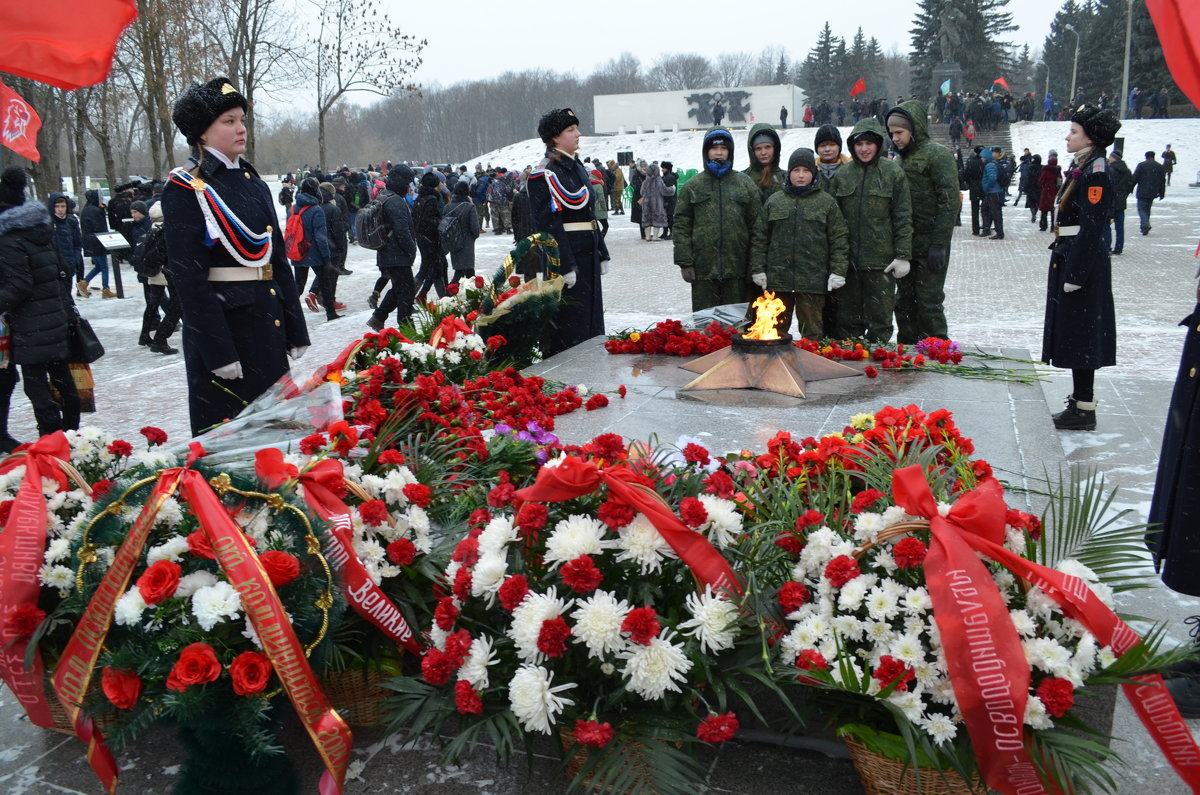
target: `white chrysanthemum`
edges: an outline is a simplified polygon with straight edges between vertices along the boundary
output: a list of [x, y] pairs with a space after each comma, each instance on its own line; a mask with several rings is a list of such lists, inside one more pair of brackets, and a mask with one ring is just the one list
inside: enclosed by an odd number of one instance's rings
[[865, 626], [867, 639], [879, 645], [883, 645], [891, 641], [894, 635], [889, 625], [883, 621], [866, 621]]
[[940, 516], [945, 517], [951, 512], [953, 506], [949, 503], [938, 501], [937, 504], [937, 509]]
[[147, 553], [147, 564], [152, 564], [161, 560], [166, 560], [178, 563], [190, 550], [185, 536], [173, 536], [162, 544], [149, 549]]
[[894, 575], [899, 568], [895, 561], [894, 555], [890, 549], [880, 549], [876, 551], [872, 560], [872, 565], [877, 569], [881, 569], [888, 575]]
[[1007, 603], [1017, 595], [1016, 582], [1015, 576], [1007, 569], [1001, 568], [992, 574], [993, 579], [999, 591]]
[[829, 620], [823, 615], [811, 615], [798, 624], [794, 632], [801, 649], [814, 646], [829, 633], [830, 627]]
[[1106, 583], [1098, 582], [1093, 582], [1088, 585], [1092, 591], [1102, 603], [1111, 609], [1115, 607], [1115, 594], [1111, 586]]
[[853, 615], [840, 614], [833, 617], [833, 631], [844, 640], [851, 641], [857, 641], [862, 639], [864, 632], [864, 627], [863, 622]]
[[1024, 718], [1024, 722], [1032, 728], [1036, 730], [1040, 730], [1052, 728], [1054, 722], [1047, 712], [1044, 704], [1038, 696], [1031, 694], [1027, 697]]
[[207, 631], [211, 631], [221, 619], [233, 620], [241, 615], [241, 605], [239, 593], [228, 582], [218, 582], [212, 585], [199, 588], [192, 594], [192, 611], [201, 627]]
[[631, 644], [618, 655], [625, 663], [622, 672], [628, 680], [628, 689], [649, 700], [660, 700], [667, 691], [682, 692], [677, 683], [686, 681], [686, 674], [692, 668], [692, 663], [681, 646], [671, 643], [674, 632], [664, 629], [658, 637], [652, 639], [648, 645]]
[[900, 660], [910, 667], [924, 660], [926, 652], [919, 636], [906, 634], [896, 638], [891, 647], [891, 653], [893, 657]]
[[1018, 609], [1012, 609], [1009, 612], [1014, 627], [1019, 635], [1026, 637], [1031, 637], [1035, 635], [1037, 631], [1037, 626], [1032, 618], [1026, 611]]
[[571, 607], [574, 601], [558, 599], [555, 587], [550, 589], [545, 595], [531, 591], [513, 611], [511, 625], [505, 634], [514, 641], [518, 656], [524, 661], [530, 663], [539, 663], [545, 659], [545, 655], [538, 649], [538, 639], [544, 622], [559, 617]]
[[496, 596], [508, 573], [507, 560], [505, 556], [501, 554], [489, 553], [480, 557], [473, 570], [471, 584], [471, 592], [473, 596], [485, 598], [486, 602], [489, 607], [493, 604]]
[[1039, 588], [1033, 585], [1026, 594], [1026, 610], [1036, 619], [1040, 618], [1044, 620], [1049, 618], [1056, 607], [1056, 603]]
[[720, 550], [733, 543], [743, 530], [743, 520], [735, 505], [732, 501], [708, 494], [702, 494], [698, 498], [705, 508], [709, 519], [699, 528]]
[[1097, 662], [1100, 668], [1106, 668], [1114, 664], [1117, 660], [1117, 656], [1114, 652], [1111, 646], [1104, 646], [1099, 651], [1097, 655]]
[[1033, 638], [1022, 641], [1026, 657], [1030, 665], [1038, 668], [1054, 676], [1066, 677], [1068, 672], [1071, 659], [1071, 653], [1056, 641], [1049, 638]]
[[173, 596], [177, 598], [186, 598], [193, 595], [198, 589], [216, 584], [219, 581], [215, 575], [207, 571], [198, 571], [187, 574], [181, 577], [179, 583]]
[[857, 692], [860, 688], [864, 672], [857, 661], [851, 658], [844, 658], [836, 664], [831, 664], [829, 672], [835, 682], [850, 690]]
[[901, 710], [909, 721], [919, 724], [924, 720], [924, 705], [919, 693], [912, 691], [903, 691], [895, 690], [885, 699]]
[[380, 543], [373, 538], [366, 538], [359, 540], [355, 540], [353, 544], [353, 548], [362, 562], [367, 565], [376, 565], [386, 558], [386, 550]]
[[162, 452], [160, 448], [142, 451], [135, 451], [130, 458], [131, 465], [141, 465], [151, 470], [156, 470], [166, 468], [170, 466], [175, 462], [174, 457]]
[[736, 633], [737, 607], [728, 599], [713, 594], [710, 586], [706, 586], [704, 594], [690, 593], [685, 600], [685, 604], [693, 618], [678, 625], [685, 635], [698, 638], [703, 653], [716, 652], [732, 648]]
[[881, 520], [885, 527], [907, 519], [908, 515], [902, 507], [894, 505], [884, 509], [881, 515]]
[[494, 652], [492, 638], [482, 635], [473, 639], [467, 658], [458, 671], [458, 679], [467, 681], [475, 689], [481, 691], [486, 689], [490, 685], [488, 667], [499, 661]]
[[618, 553], [616, 557], [617, 562], [629, 560], [639, 565], [642, 575], [660, 571], [663, 560], [677, 558], [676, 554], [647, 517], [639, 511], [630, 524], [619, 530]]
[[71, 542], [64, 538], [59, 538], [51, 541], [48, 545], [44, 558], [44, 562], [48, 564], [52, 564], [69, 557]]
[[589, 657], [603, 658], [606, 654], [614, 653], [625, 647], [627, 642], [621, 634], [621, 626], [631, 609], [630, 605], [610, 592], [598, 589], [591, 597], [577, 601], [577, 607], [570, 616], [573, 621], [572, 634], [574, 642], [586, 644]]
[[957, 710], [957, 698], [951, 682], [948, 677], [942, 677], [929, 690], [930, 699], [936, 703], [954, 707]]
[[926, 588], [922, 587], [912, 588], [907, 590], [903, 598], [905, 612], [911, 615], [918, 616], [923, 615], [932, 608], [932, 603]]
[[811, 549], [827, 552], [842, 539], [828, 526], [822, 526], [808, 535], [806, 539], [806, 550]]
[[74, 572], [69, 568], [62, 565], [45, 565], [40, 569], [39, 576], [41, 583], [47, 587], [54, 588], [61, 590], [68, 590], [72, 588], [74, 583]]
[[862, 543], [869, 541], [875, 541], [876, 535], [885, 527], [880, 514], [867, 512], [856, 515], [854, 522], [854, 537], [857, 542]]
[[508, 546], [517, 539], [517, 530], [514, 526], [510, 516], [496, 516], [491, 520], [477, 538], [479, 553], [482, 556], [489, 554], [503, 555], [506, 551]]
[[895, 593], [885, 587], [876, 587], [870, 591], [866, 598], [866, 605], [868, 613], [871, 617], [879, 621], [887, 621], [896, 616], [900, 611], [899, 601]]
[[258, 544], [264, 544], [272, 528], [270, 511], [265, 510], [261, 510], [248, 517], [246, 523], [241, 525], [244, 533]]
[[1098, 578], [1092, 570], [1078, 561], [1073, 559], [1066, 559], [1059, 562], [1055, 567], [1059, 571], [1065, 574], [1079, 578], [1088, 583], [1097, 582]]
[[117, 602], [114, 609], [114, 620], [117, 625], [124, 626], [138, 626], [141, 621], [143, 612], [147, 606], [142, 597], [138, 587], [133, 587], [122, 596]]
[[417, 479], [406, 466], [401, 466], [389, 471], [381, 483], [380, 492], [387, 503], [401, 507], [408, 505], [409, 501], [403, 492], [404, 487], [408, 485], [418, 483]]
[[859, 576], [842, 585], [837, 597], [838, 606], [840, 610], [848, 612], [857, 611], [862, 604], [872, 583], [871, 579], [867, 576]]
[[599, 555], [604, 549], [612, 547], [616, 542], [604, 539], [606, 528], [602, 523], [591, 517], [574, 514], [566, 519], [559, 521], [547, 539], [544, 561], [551, 570], [561, 564], [569, 562], [583, 555]]
[[554, 720], [564, 707], [575, 703], [556, 694], [577, 687], [572, 683], [552, 687], [553, 673], [539, 666], [523, 665], [516, 673], [508, 685], [510, 708], [525, 730], [551, 734]]
[[1025, 531], [1006, 527], [1005, 536], [1005, 547], [1019, 555], [1025, 555], [1027, 541]]
[[957, 736], [957, 727], [951, 718], [941, 713], [936, 712], [931, 714], [919, 724], [926, 732], [935, 744], [941, 744], [948, 743]]

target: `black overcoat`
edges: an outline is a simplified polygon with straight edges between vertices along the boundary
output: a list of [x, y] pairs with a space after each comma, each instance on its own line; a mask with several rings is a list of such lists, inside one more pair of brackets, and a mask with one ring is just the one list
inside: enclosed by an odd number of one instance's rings
[[[197, 172], [252, 233], [272, 229], [271, 279], [260, 281], [209, 281], [209, 268], [242, 266], [221, 244], [207, 241], [205, 221], [194, 190], [169, 180], [162, 197], [169, 274], [180, 298], [183, 317], [183, 346], [189, 391], [189, 410], [193, 435], [238, 414], [246, 404], [257, 398], [289, 371], [288, 351], [309, 346], [309, 337], [270, 190], [251, 165], [242, 160], [240, 168], [230, 169], [215, 157], [207, 156]], [[240, 361], [244, 377], [232, 380], [217, 378], [212, 370]]]
[[[1111, 213], [1113, 194], [1103, 152], [1099, 150], [1078, 172], [1068, 171], [1060, 196], [1071, 190], [1066, 205], [1061, 208], [1057, 220], [1060, 228], [1079, 227], [1077, 234], [1057, 238], [1051, 248], [1041, 360], [1056, 367], [1085, 370], [1114, 365], [1116, 360], [1116, 325], [1111, 283], [1111, 263], [1103, 235]], [[1064, 284], [1080, 285], [1082, 289], [1068, 293], [1063, 290]]]
[[66, 361], [68, 357], [68, 325], [74, 315], [67, 271], [54, 245], [50, 216], [43, 204], [27, 203], [0, 214], [0, 312], [8, 316], [11, 329], [11, 356], [16, 364], [43, 364]]

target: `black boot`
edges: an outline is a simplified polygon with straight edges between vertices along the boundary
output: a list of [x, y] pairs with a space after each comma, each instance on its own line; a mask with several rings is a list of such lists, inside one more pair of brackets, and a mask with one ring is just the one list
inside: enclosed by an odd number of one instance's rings
[[177, 348], [171, 347], [166, 339], [155, 339], [149, 346], [149, 350], [156, 353], [167, 355], [177, 354], [179, 352]]
[[1052, 416], [1055, 428], [1059, 430], [1094, 430], [1096, 426], [1096, 403], [1076, 401], [1073, 395], [1068, 397], [1066, 402], [1067, 406], [1065, 410]]

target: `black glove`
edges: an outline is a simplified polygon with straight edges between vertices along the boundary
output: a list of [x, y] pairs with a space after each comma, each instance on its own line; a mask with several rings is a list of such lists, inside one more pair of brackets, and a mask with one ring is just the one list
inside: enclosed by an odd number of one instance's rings
[[681, 275], [684, 281], [688, 283], [693, 283], [695, 280], [695, 270], [691, 267], [685, 267], [681, 269]]
[[947, 247], [942, 245], [932, 245], [928, 250], [926, 260], [927, 266], [931, 272], [940, 272], [946, 268], [948, 256]]

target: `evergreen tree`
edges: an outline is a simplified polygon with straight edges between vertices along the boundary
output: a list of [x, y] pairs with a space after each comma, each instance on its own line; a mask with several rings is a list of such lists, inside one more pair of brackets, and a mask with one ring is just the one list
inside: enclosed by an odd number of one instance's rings
[[[942, 0], [919, 0], [917, 12], [910, 32], [911, 36], [910, 68], [913, 91], [919, 96], [932, 96], [936, 88], [932, 84], [932, 74], [934, 67], [942, 61], [938, 40]], [[874, 96], [875, 90], [869, 88], [869, 92]]]
[[1040, 91], [1044, 91], [1046, 82], [1046, 68], [1049, 68], [1049, 80], [1050, 90], [1055, 99], [1056, 107], [1071, 101], [1071, 97], [1067, 96], [1070, 90], [1076, 41], [1075, 37], [1066, 26], [1073, 25], [1079, 32], [1081, 37], [1086, 36], [1091, 20], [1089, 11], [1072, 0], [1066, 0], [1051, 22], [1050, 29], [1043, 43], [1043, 65], [1039, 67], [1037, 79]]
[[1120, 94], [1124, 56], [1124, 40], [1127, 4], [1125, 0], [1094, 0], [1091, 10], [1092, 16], [1081, 44], [1077, 91], [1082, 91], [1087, 102], [1095, 104], [1103, 91], [1115, 98]]
[[1036, 83], [1036, 68], [1030, 54], [1030, 49], [1027, 43], [1022, 48], [1013, 62], [1011, 73], [1007, 79], [1014, 94], [1024, 95], [1031, 93], [1040, 93], [1039, 87]]
[[[811, 102], [815, 103], [835, 95], [839, 89], [835, 86], [835, 80], [838, 73], [835, 69], [834, 59], [838, 48], [839, 39], [833, 35], [828, 20], [818, 36], [818, 40], [804, 62], [801, 72], [800, 86], [804, 89]], [[844, 49], [844, 40], [841, 45]]]
[[920, 0], [913, 28], [909, 29], [913, 39], [910, 63], [914, 92], [919, 96], [932, 96], [938, 88], [932, 84], [932, 71], [943, 59], [940, 36], [946, 17], [954, 14], [960, 40], [950, 56], [961, 68], [964, 87], [974, 91], [987, 91], [995, 78], [1009, 71], [1011, 65], [1009, 55], [1012, 45], [1004, 39], [1005, 34], [1016, 29], [1011, 13], [1007, 11], [1008, 0]]
[[[1173, 80], [1166, 65], [1163, 51], [1145, 2], [1134, 2], [1131, 43], [1130, 88], [1139, 87], [1149, 96], [1150, 91], [1156, 92], [1163, 88], [1167, 89], [1170, 102], [1177, 104], [1187, 103], [1186, 97], [1182, 94]], [[1120, 91], [1120, 83], [1118, 79], [1116, 91]], [[1122, 36], [1124, 28], [1122, 19]]]
[[774, 85], [786, 85], [789, 81], [788, 76], [787, 63], [785, 54], [781, 51], [776, 69]]

